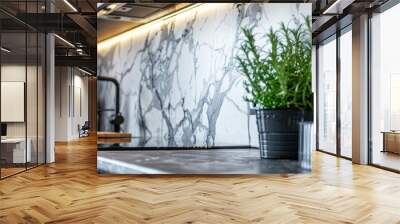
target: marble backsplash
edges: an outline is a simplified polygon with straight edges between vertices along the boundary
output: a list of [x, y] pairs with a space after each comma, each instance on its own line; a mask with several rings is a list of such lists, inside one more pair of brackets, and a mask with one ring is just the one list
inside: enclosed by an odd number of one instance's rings
[[[98, 75], [112, 77], [119, 81], [121, 88], [121, 101], [120, 110], [125, 119], [121, 130], [146, 139], [161, 138], [171, 146], [182, 145], [198, 145], [211, 146], [215, 144], [258, 146], [258, 141], [255, 117], [249, 113], [249, 104], [242, 99], [245, 94], [242, 77], [237, 68], [236, 56], [242, 39], [241, 27], [253, 27], [256, 32], [259, 46], [265, 45], [265, 34], [271, 27], [277, 28], [281, 22], [287, 23], [295, 18], [311, 15], [311, 4], [285, 4], [249, 3], [245, 4], [223, 3], [211, 3], [201, 5], [158, 24], [139, 29], [129, 38], [114, 45], [98, 49]], [[115, 104], [114, 90], [112, 85], [98, 82], [98, 107], [102, 109], [113, 108]], [[113, 112], [104, 112], [99, 118], [102, 125], [101, 130], [113, 130], [109, 120]]]

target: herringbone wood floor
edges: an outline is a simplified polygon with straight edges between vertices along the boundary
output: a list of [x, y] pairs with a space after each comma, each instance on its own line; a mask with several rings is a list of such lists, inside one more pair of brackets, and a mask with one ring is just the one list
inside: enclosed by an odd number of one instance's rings
[[353, 165], [348, 161], [320, 153], [314, 153], [313, 174], [289, 175], [242, 176], [99, 176], [96, 172], [96, 145], [94, 140], [88, 140], [57, 146], [57, 163], [40, 167], [22, 174], [0, 181], [0, 223], [174, 223], [334, 223], [400, 223], [400, 175], [381, 170], [373, 167]]

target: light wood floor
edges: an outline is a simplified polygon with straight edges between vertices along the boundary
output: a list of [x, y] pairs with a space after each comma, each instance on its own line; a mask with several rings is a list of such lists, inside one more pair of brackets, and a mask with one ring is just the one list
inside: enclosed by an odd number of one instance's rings
[[25, 171], [25, 167], [23, 168], [1, 168], [1, 173], [2, 177], [6, 177], [20, 172]]
[[96, 147], [95, 140], [89, 140], [57, 146], [57, 163], [40, 167], [7, 179], [0, 181], [0, 223], [112, 223], [214, 223], [357, 223], [400, 223], [400, 175], [372, 167], [353, 165], [347, 160], [340, 159], [321, 153], [314, 153], [313, 174], [250, 176], [99, 176], [96, 172]]
[[376, 150], [373, 155], [373, 163], [379, 165], [393, 169], [398, 170], [400, 170], [400, 154], [397, 154], [389, 152], [383, 152]]

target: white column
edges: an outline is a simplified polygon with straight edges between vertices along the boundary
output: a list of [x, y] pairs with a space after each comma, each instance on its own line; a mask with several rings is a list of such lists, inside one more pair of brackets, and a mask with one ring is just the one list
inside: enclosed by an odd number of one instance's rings
[[353, 75], [352, 80], [352, 148], [352, 159], [354, 163], [361, 164], [368, 164], [368, 15], [363, 15], [353, 20], [352, 29], [352, 71]]
[[46, 152], [46, 163], [51, 163], [55, 161], [55, 146], [54, 142], [55, 130], [55, 43], [53, 34], [47, 34], [46, 39], [47, 50], [46, 55], [47, 64], [46, 79], [46, 85], [47, 89], [46, 96], [46, 101], [47, 105], [46, 112], [47, 117], [46, 118], [46, 141], [47, 145]]
[[312, 82], [313, 102], [313, 107], [314, 105], [313, 112], [313, 122], [312, 131], [311, 129], [312, 134], [311, 139], [312, 137], [311, 144], [312, 150], [315, 150], [316, 148], [316, 124], [317, 126], [316, 119], [317, 109], [316, 104], [317, 106], [316, 97], [317, 90], [316, 75], [317, 75], [316, 66], [317, 61], [316, 59], [317, 49], [315, 45], [313, 45], [312, 48]]

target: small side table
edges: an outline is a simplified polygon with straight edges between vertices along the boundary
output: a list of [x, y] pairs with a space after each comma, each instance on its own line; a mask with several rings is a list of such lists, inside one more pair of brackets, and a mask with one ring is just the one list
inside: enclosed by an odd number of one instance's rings
[[[6, 163], [20, 164], [22, 163], [31, 162], [31, 156], [32, 158], [31, 150], [31, 146], [32, 144], [31, 139], [27, 138], [25, 142], [25, 138], [7, 138], [1, 140], [2, 159], [5, 159]], [[27, 144], [26, 151], [25, 150], [25, 144]]]
[[393, 153], [400, 154], [400, 132], [398, 131], [385, 131], [380, 133], [384, 134], [383, 135], [383, 148], [382, 152], [389, 152]]

